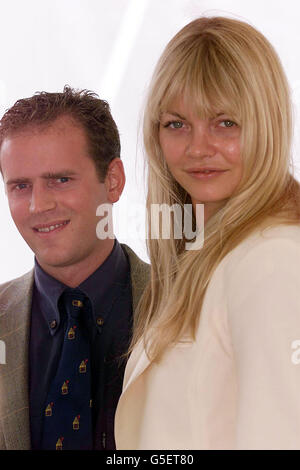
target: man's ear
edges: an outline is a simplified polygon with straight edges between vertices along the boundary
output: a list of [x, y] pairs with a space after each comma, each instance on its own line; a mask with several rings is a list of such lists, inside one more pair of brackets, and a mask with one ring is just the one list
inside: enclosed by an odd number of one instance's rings
[[114, 203], [118, 201], [122, 193], [125, 183], [125, 174], [123, 164], [120, 158], [114, 158], [110, 163], [108, 167], [107, 173], [105, 179], [105, 184], [107, 193], [107, 197], [109, 202]]

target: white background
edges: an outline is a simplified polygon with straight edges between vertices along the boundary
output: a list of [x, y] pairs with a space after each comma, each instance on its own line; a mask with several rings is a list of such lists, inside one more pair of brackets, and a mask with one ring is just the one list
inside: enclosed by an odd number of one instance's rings
[[[64, 84], [77, 88], [85, 88], [95, 91], [103, 99], [108, 99], [121, 136], [122, 154], [127, 177], [126, 188], [114, 211], [115, 231], [119, 240], [128, 243], [143, 259], [147, 260], [144, 239], [144, 203], [145, 191], [141, 134], [141, 116], [146, 90], [154, 67], [165, 45], [182, 26], [200, 15], [224, 15], [247, 21], [258, 28], [274, 45], [282, 60], [292, 88], [295, 116], [294, 160], [297, 171], [300, 146], [298, 113], [300, 108], [300, 4], [298, 0], [140, 0], [25, 0], [0, 0], [0, 115], [18, 99], [30, 96], [37, 91], [62, 91]], [[25, 273], [33, 266], [33, 255], [17, 231], [11, 220], [2, 183], [0, 187], [1, 232], [0, 257], [0, 283]]]

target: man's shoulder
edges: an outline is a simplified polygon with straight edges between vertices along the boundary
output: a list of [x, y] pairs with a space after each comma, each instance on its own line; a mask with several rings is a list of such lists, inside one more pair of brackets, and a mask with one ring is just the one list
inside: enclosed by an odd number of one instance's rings
[[33, 284], [34, 276], [34, 271], [33, 269], [23, 275], [16, 278], [8, 281], [4, 283], [0, 284], [0, 301], [3, 301], [5, 299], [12, 299], [16, 298], [20, 295], [24, 294], [25, 291], [30, 292], [32, 288]]
[[17, 278], [4, 283], [0, 285], [0, 336], [6, 336], [18, 330], [22, 337], [22, 325], [28, 326], [30, 309], [32, 298], [32, 291], [34, 280], [33, 269], [31, 271]]
[[125, 244], [121, 244], [122, 248], [125, 252], [128, 258], [130, 266], [131, 280], [132, 287], [133, 305], [133, 309], [135, 310], [137, 305], [146, 286], [150, 278], [150, 265], [140, 259], [132, 249]]
[[127, 255], [130, 265], [131, 270], [136, 270], [140, 272], [140, 273], [144, 273], [146, 277], [149, 277], [150, 271], [150, 265], [139, 258], [135, 252], [128, 246], [125, 244], [121, 244], [121, 246], [123, 250]]

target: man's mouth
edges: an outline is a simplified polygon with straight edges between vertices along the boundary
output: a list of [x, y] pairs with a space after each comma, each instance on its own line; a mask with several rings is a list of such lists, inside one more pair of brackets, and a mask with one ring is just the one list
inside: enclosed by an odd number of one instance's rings
[[37, 226], [33, 228], [34, 230], [35, 231], [39, 233], [46, 233], [51, 232], [69, 223], [69, 220], [65, 220], [67, 221], [57, 223], [53, 223], [48, 225], [44, 224], [37, 225]]

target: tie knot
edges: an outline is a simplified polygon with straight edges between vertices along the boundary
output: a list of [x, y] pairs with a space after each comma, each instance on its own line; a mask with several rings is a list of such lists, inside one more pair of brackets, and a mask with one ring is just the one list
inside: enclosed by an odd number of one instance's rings
[[67, 288], [64, 292], [62, 296], [63, 301], [65, 305], [68, 316], [70, 316], [74, 318], [78, 318], [80, 315], [84, 306], [85, 301], [86, 297], [81, 290], [77, 288], [71, 289], [73, 288]]

